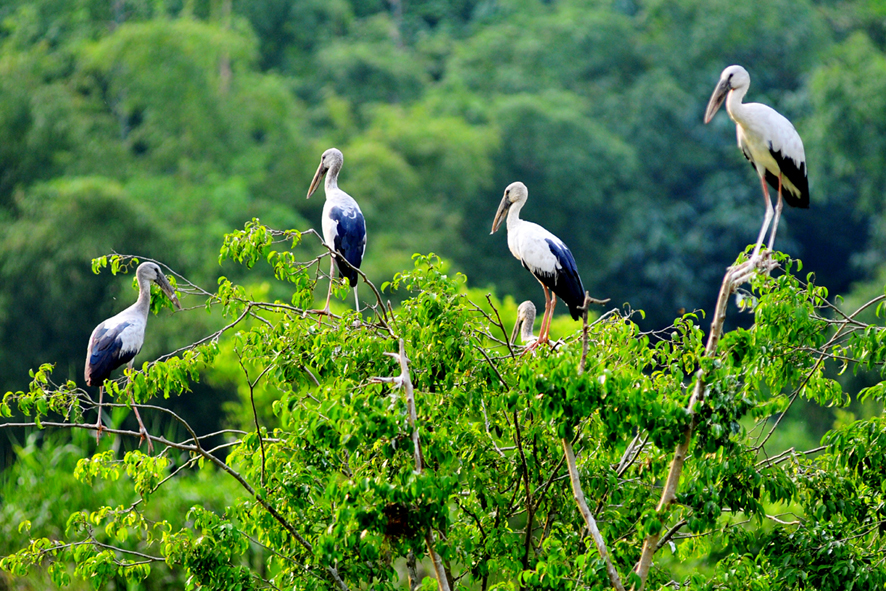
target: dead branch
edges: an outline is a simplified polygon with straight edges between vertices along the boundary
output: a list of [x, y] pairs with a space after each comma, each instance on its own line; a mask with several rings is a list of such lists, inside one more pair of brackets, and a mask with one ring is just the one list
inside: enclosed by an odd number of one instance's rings
[[[624, 591], [624, 587], [619, 574], [613, 564], [605, 543], [594, 518], [587, 504], [581, 485], [572, 443], [569, 439], [563, 438], [562, 444], [567, 465], [573, 494], [581, 514], [597, 549], [606, 566], [607, 573], [613, 587], [618, 591]], [[578, 370], [579, 374], [584, 372], [588, 346], [588, 307], [593, 301], [586, 292], [583, 310], [583, 350]]]
[[[716, 353], [724, 324], [728, 299], [737, 286], [747, 281], [759, 270], [768, 272], [777, 264], [767, 256], [760, 260], [750, 260], [737, 266], [728, 269], [722, 282], [704, 354], [705, 358], [712, 359]], [[705, 391], [705, 373], [701, 368], [697, 371], [695, 385], [686, 410], [690, 418], [682, 439], [676, 448], [657, 509], [660, 514], [675, 501], [684, 463], [687, 457], [692, 435], [697, 423], [696, 407], [704, 401]], [[659, 541], [661, 537], [661, 532], [648, 535], [644, 542], [640, 557], [634, 569], [640, 580], [640, 584], [633, 589], [640, 591], [644, 589], [654, 554], [660, 548]]]
[[[400, 375], [391, 377], [371, 377], [369, 381], [373, 383], [390, 383], [396, 388], [402, 388], [406, 401], [408, 422], [412, 433], [411, 437], [413, 442], [415, 466], [415, 471], [418, 475], [423, 471], [421, 449], [413, 385], [411, 381], [404, 341], [401, 337], [399, 341], [399, 353], [384, 353], [398, 360], [401, 371]], [[434, 536], [430, 527], [425, 534], [425, 541], [428, 553], [432, 560], [440, 591], [450, 591], [449, 581], [441, 558], [434, 548]]]

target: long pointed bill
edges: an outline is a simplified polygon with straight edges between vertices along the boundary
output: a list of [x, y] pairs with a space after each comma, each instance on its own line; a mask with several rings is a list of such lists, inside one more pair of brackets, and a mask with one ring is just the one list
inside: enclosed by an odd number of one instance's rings
[[166, 277], [162, 273], [156, 282], [161, 289], [167, 296], [178, 310], [182, 310], [182, 307], [178, 299], [174, 289]]
[[718, 84], [713, 93], [707, 106], [704, 118], [704, 123], [706, 124], [710, 122], [724, 101], [731, 88], [730, 84], [728, 80], [721, 80]]
[[311, 183], [307, 195], [308, 199], [315, 191], [326, 174], [328, 169], [325, 168], [321, 162], [313, 178]]
[[491, 234], [495, 233], [503, 220], [504, 220], [509, 209], [512, 205], [507, 195], [505, 195], [502, 200], [496, 214], [492, 225]]
[[510, 343], [515, 344], [517, 343], [517, 338], [521, 331], [524, 320], [518, 312], [517, 320], [516, 321], [510, 337]]

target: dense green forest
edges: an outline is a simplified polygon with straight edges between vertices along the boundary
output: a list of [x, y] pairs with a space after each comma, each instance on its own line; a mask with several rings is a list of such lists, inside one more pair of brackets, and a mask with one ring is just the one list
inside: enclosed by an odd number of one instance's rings
[[[846, 309], [856, 309], [882, 292], [886, 278], [886, 7], [876, 0], [736, 2], [721, 0], [323, 0], [5, 0], [0, 6], [0, 392], [28, 390], [34, 369], [51, 362], [54, 383], [82, 382], [84, 353], [91, 328], [135, 300], [129, 275], [93, 274], [92, 259], [115, 252], [156, 259], [211, 292], [225, 276], [256, 300], [289, 302], [306, 294], [279, 280], [267, 264], [248, 268], [218, 253], [226, 235], [253, 219], [280, 230], [320, 228], [321, 195], [304, 199], [322, 151], [334, 145], [345, 153], [340, 185], [359, 201], [368, 223], [365, 275], [378, 286], [413, 267], [413, 253], [437, 253], [450, 277], [462, 272], [473, 302], [490, 293], [510, 321], [516, 300], [543, 301], [540, 286], [509, 254], [503, 233], [488, 235], [503, 188], [518, 179], [530, 188], [524, 217], [544, 225], [569, 244], [590, 295], [607, 299], [648, 335], [667, 328], [684, 312], [712, 311], [724, 271], [756, 236], [764, 214], [758, 179], [736, 147], [734, 125], [723, 112], [705, 127], [701, 114], [723, 67], [738, 62], [752, 75], [748, 100], [768, 104], [791, 119], [805, 143], [812, 199], [810, 210], [784, 210], [777, 247], [803, 263], [802, 277], [845, 297]], [[271, 393], [244, 385], [233, 344], [221, 342], [215, 364], [189, 385], [190, 394], [162, 401], [205, 433], [225, 426], [255, 430], [248, 395], [256, 394], [267, 427], [285, 423]], [[17, 462], [15, 477], [0, 487], [0, 507], [16, 495], [39, 495], [42, 465], [56, 482], [70, 482], [79, 454], [94, 445], [85, 433], [36, 435], [8, 429], [0, 467]], [[183, 297], [188, 312], [152, 317], [138, 364], [192, 343], [231, 321], [201, 298]], [[812, 447], [823, 432], [881, 408], [875, 397], [849, 411], [821, 411], [845, 399], [803, 395], [781, 442]], [[203, 472], [163, 488], [167, 506], [185, 513], [212, 476]], [[40, 511], [44, 525], [64, 529], [63, 514], [95, 501], [71, 496], [43, 500]], [[221, 511], [237, 487], [214, 482], [203, 504]], [[840, 379], [849, 399], [880, 378], [848, 374]], [[291, 248], [296, 260], [310, 260], [324, 250], [307, 238]], [[181, 437], [180, 427], [156, 414], [148, 428]], [[743, 331], [760, 319], [736, 311], [725, 326]], [[402, 289], [384, 291], [395, 309], [415, 296]], [[26, 516], [10, 503], [4, 517], [13, 530]], [[564, 337], [579, 326], [560, 317], [556, 327]], [[122, 496], [115, 483], [104, 483], [98, 492]], [[872, 322], [873, 306], [859, 317]], [[362, 366], [363, 377], [382, 374]], [[662, 450], [674, 442], [658, 435]]]
[[[256, 216], [274, 228], [318, 228], [322, 199], [303, 199], [321, 151], [334, 144], [346, 154], [341, 185], [359, 200], [368, 221], [367, 274], [376, 282], [387, 280], [417, 253], [437, 252], [468, 276], [470, 285], [541, 303], [536, 281], [511, 261], [502, 237], [487, 235], [503, 187], [519, 179], [531, 190], [525, 217], [540, 222], [569, 243], [590, 293], [646, 311], [646, 328], [664, 327], [682, 310], [709, 309], [722, 271], [755, 236], [764, 211], [753, 172], [735, 147], [733, 125], [724, 114], [703, 127], [702, 110], [723, 66], [740, 62], [753, 77], [749, 98], [773, 106], [792, 120], [806, 143], [812, 199], [810, 211], [785, 211], [779, 243], [836, 294], [863, 293], [867, 281], [883, 276], [884, 174], [881, 159], [886, 121], [885, 30], [883, 8], [876, 2], [769, 2], [760, 6], [714, 1], [597, 2], [473, 1], [370, 2], [269, 0], [244, 2], [6, 1], [0, 9], [0, 387], [22, 387], [29, 369], [50, 360], [66, 375], [78, 376], [91, 327], [130, 298], [127, 286], [90, 273], [90, 258], [113, 251], [151, 256], [206, 284], [237, 271], [214, 263], [222, 234]], [[160, 327], [144, 353], [149, 357], [187, 341], [188, 334]]]

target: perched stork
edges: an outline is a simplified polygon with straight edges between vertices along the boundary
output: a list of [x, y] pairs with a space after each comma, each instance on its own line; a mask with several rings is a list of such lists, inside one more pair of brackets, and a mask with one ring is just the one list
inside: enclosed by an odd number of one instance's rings
[[[751, 163], [760, 178], [766, 207], [765, 218], [751, 259], [757, 258], [768, 226], [773, 222], [768, 247], [772, 251], [783, 204], [782, 197], [791, 207], [808, 208], [810, 200], [804, 147], [801, 139], [790, 121], [768, 106], [757, 103], [741, 103], [750, 85], [750, 76], [742, 66], [732, 65], [724, 70], [707, 106], [704, 119], [705, 124], [709, 123], [725, 99], [728, 116], [735, 122], [738, 145], [744, 155]], [[773, 213], [767, 182], [778, 191], [777, 204]]]
[[520, 219], [519, 214], [528, 197], [528, 190], [522, 182], [514, 182], [507, 187], [494, 219], [491, 233], [495, 233], [506, 216], [507, 220], [508, 245], [511, 252], [536, 278], [542, 285], [545, 295], [546, 303], [539, 336], [535, 344], [549, 343], [549, 331], [557, 296], [565, 302], [573, 319], [580, 319], [584, 305], [585, 293], [572, 253], [561, 240], [539, 225]]
[[[151, 297], [151, 281], [156, 282], [177, 308], [182, 309], [173, 288], [157, 264], [146, 261], [137, 267], [136, 276], [140, 295], [135, 303], [118, 314], [104, 321], [95, 328], [91, 335], [87, 350], [84, 376], [87, 386], [98, 386], [100, 390], [96, 440], [98, 441], [102, 431], [101, 410], [104, 383], [114, 369], [128, 363], [128, 367], [132, 370], [134, 357], [138, 354], [143, 344]], [[142, 442], [147, 438], [149, 453], [154, 450], [137, 408], [133, 407], [139, 425]]]
[[330, 148], [322, 154], [320, 164], [312, 180], [307, 195], [308, 199], [314, 192], [325, 175], [325, 190], [326, 198], [322, 215], [322, 230], [325, 243], [337, 254], [331, 258], [330, 271], [330, 284], [325, 307], [320, 313], [329, 314], [334, 268], [337, 261], [340, 276], [346, 278], [354, 291], [356, 308], [359, 312], [359, 302], [357, 294], [357, 284], [358, 274], [352, 267], [359, 268], [365, 251], [366, 243], [366, 230], [364, 217], [357, 202], [349, 195], [338, 187], [338, 176], [343, 164], [343, 153], [335, 148]]
[[519, 333], [523, 345], [530, 345], [537, 340], [533, 333], [533, 327], [537, 312], [536, 307], [530, 300], [522, 302], [518, 307], [516, 321], [510, 338], [510, 342], [515, 344]]

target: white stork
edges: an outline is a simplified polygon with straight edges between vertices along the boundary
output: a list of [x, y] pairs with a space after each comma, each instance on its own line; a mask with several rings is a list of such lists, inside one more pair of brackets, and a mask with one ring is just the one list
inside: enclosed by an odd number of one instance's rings
[[515, 343], [519, 333], [523, 345], [529, 345], [537, 340], [533, 333], [533, 326], [537, 314], [537, 310], [535, 306], [531, 301], [527, 300], [518, 305], [516, 321], [510, 339], [510, 343]]
[[[98, 386], [100, 390], [96, 439], [100, 438], [102, 430], [101, 411], [104, 381], [108, 378], [113, 370], [126, 363], [132, 370], [134, 357], [138, 354], [144, 342], [145, 329], [150, 308], [151, 292], [151, 281], [156, 282], [177, 308], [182, 309], [173, 288], [157, 264], [150, 262], [144, 262], [136, 269], [136, 277], [140, 295], [135, 303], [118, 314], [102, 322], [92, 331], [87, 350], [84, 375], [87, 386]], [[137, 408], [133, 407], [140, 429], [141, 441], [147, 439], [149, 453], [153, 453], [153, 447]]]
[[491, 234], [496, 231], [507, 214], [508, 245], [511, 252], [536, 278], [542, 285], [545, 295], [546, 303], [538, 340], [530, 347], [549, 342], [549, 331], [557, 296], [565, 302], [573, 319], [580, 319], [584, 305], [585, 293], [572, 253], [561, 240], [539, 225], [520, 219], [519, 214], [528, 197], [528, 190], [522, 182], [514, 182], [507, 187], [494, 219]]
[[768, 106], [757, 103], [741, 103], [750, 85], [750, 76], [742, 66], [732, 65], [724, 70], [707, 106], [704, 119], [705, 124], [709, 123], [725, 99], [728, 116], [735, 122], [738, 145], [744, 155], [751, 163], [760, 178], [766, 206], [765, 218], [751, 260], [757, 257], [767, 230], [773, 217], [773, 210], [767, 186], [767, 182], [779, 192], [768, 247], [772, 251], [781, 212], [783, 207], [783, 187], [785, 200], [791, 207], [808, 208], [810, 200], [805, 156], [802, 140], [790, 121]]
[[359, 302], [357, 294], [358, 273], [351, 267], [359, 268], [365, 252], [366, 242], [366, 230], [364, 217], [357, 202], [349, 195], [338, 187], [338, 176], [343, 164], [343, 153], [335, 148], [330, 148], [322, 154], [320, 164], [312, 180], [307, 195], [308, 199], [314, 192], [325, 175], [325, 192], [326, 198], [322, 214], [322, 230], [325, 243], [337, 254], [331, 258], [330, 271], [330, 284], [325, 307], [320, 313], [329, 315], [334, 268], [337, 261], [340, 276], [346, 278], [354, 291], [356, 308], [359, 312]]

